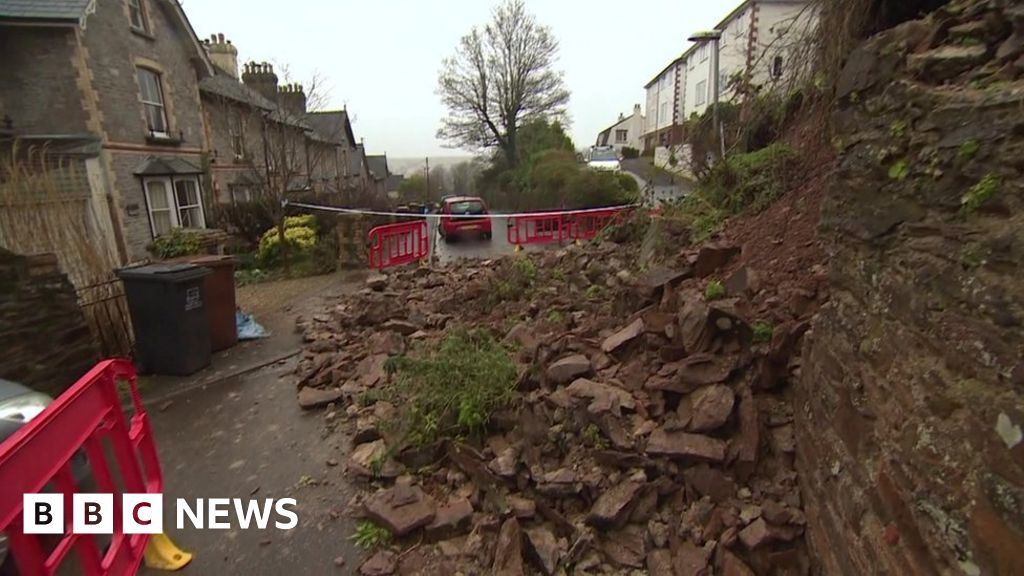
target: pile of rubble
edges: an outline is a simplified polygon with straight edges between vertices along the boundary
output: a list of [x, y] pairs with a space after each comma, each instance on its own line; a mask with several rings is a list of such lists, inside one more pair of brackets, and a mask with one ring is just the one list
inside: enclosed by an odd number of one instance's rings
[[[706, 245], [654, 269], [630, 270], [637, 256], [631, 247], [607, 243], [437, 270], [418, 268], [371, 279], [360, 293], [343, 298], [327, 313], [298, 321], [308, 345], [298, 367], [299, 401], [306, 408], [328, 405], [327, 421], [341, 423], [354, 439], [346, 473], [366, 479], [367, 495], [352, 507], [408, 544], [421, 543], [402, 553], [381, 549], [361, 566], [362, 573], [539, 574], [650, 574], [655, 576], [801, 574], [808, 571], [802, 536], [805, 521], [794, 466], [792, 411], [785, 397], [786, 382], [800, 369], [795, 348], [807, 325], [798, 319], [772, 324], [754, 316], [750, 302], [773, 299], [734, 246]], [[489, 436], [475, 441], [448, 440], [426, 448], [390, 447], [384, 424], [400, 417], [402, 407], [375, 398], [371, 392], [388, 382], [390, 357], [407, 352], [418, 341], [428, 344], [455, 325], [489, 328], [508, 343], [520, 368], [515, 401], [490, 421]], [[726, 289], [719, 298], [708, 284]]]

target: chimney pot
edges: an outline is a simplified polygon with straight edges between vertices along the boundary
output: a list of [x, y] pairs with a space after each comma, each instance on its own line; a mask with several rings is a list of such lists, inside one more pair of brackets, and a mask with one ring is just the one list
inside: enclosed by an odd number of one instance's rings
[[223, 44], [224, 42], [224, 34], [222, 33], [218, 33], [217, 37], [219, 42]]

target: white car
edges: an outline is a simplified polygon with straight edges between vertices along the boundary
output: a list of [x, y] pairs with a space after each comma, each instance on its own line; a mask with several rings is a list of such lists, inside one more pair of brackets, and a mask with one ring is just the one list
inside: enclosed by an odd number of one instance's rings
[[620, 160], [616, 151], [610, 148], [604, 149], [595, 148], [591, 150], [590, 159], [587, 166], [596, 170], [619, 172], [621, 169]]

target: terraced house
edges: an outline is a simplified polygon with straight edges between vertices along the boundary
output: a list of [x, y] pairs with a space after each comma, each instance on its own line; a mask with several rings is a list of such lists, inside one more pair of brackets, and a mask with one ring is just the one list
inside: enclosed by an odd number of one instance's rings
[[5, 63], [0, 69], [0, 117], [5, 118], [7, 136], [87, 158], [90, 218], [97, 239], [110, 246], [119, 264], [147, 257], [146, 247], [157, 236], [177, 226], [206, 228], [209, 202], [203, 122], [200, 112], [198, 82], [214, 73], [213, 65], [176, 0], [0, 0], [0, 49]]
[[[0, 0], [0, 144], [44, 150], [52, 161], [77, 166], [76, 177], [62, 183], [82, 211], [82, 221], [95, 245], [103, 247], [111, 268], [147, 258], [154, 239], [179, 227], [199, 229], [214, 227], [218, 203], [251, 201], [258, 196], [309, 195], [342, 203], [363, 192], [373, 193], [376, 187], [362, 148], [357, 148], [347, 112], [314, 113], [307, 110], [307, 95], [301, 85], [281, 82], [270, 64], [249, 62], [239, 74], [238, 51], [221, 33], [200, 41], [177, 0]], [[32, 247], [37, 250], [61, 253], [59, 247]]]

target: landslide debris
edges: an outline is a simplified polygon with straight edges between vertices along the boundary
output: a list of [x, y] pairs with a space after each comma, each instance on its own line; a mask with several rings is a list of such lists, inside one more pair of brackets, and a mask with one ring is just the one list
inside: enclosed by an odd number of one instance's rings
[[[659, 265], [641, 268], [635, 246], [606, 242], [441, 269], [414, 268], [370, 279], [362, 291], [339, 299], [327, 312], [297, 322], [307, 345], [297, 369], [299, 401], [306, 407], [332, 401], [347, 417], [328, 421], [354, 438], [347, 473], [366, 489], [352, 511], [391, 531], [407, 549], [394, 563], [392, 554], [373, 556], [363, 572], [381, 573], [381, 566], [404, 573], [523, 574], [683, 574], [806, 573], [807, 565], [802, 537], [805, 521], [794, 465], [793, 414], [784, 396], [787, 381], [800, 370], [796, 346], [806, 327], [806, 306], [765, 317], [765, 302], [782, 301], [768, 286], [752, 284], [758, 273], [744, 265], [740, 246], [719, 244], [686, 250]], [[705, 287], [726, 278], [724, 297], [706, 302]]]

